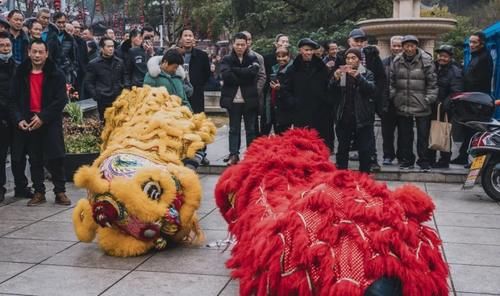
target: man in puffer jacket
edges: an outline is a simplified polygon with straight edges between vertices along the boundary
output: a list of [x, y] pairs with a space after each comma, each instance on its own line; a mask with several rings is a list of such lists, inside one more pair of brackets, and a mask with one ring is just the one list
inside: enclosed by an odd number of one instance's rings
[[184, 62], [181, 53], [176, 49], [170, 49], [162, 56], [155, 56], [150, 59], [147, 64], [148, 72], [145, 76], [144, 81], [144, 85], [148, 85], [154, 87], [165, 87], [170, 94], [178, 96], [182, 99], [182, 104], [188, 107], [192, 111], [193, 111], [188, 99], [188, 97], [193, 93], [193, 88], [190, 83], [186, 79], [186, 74], [182, 66]]
[[[182, 55], [177, 49], [173, 48], [167, 51], [163, 56], [155, 56], [149, 59], [147, 64], [148, 72], [145, 76], [144, 81], [144, 85], [148, 85], [154, 87], [165, 87], [170, 94], [180, 97], [184, 106], [186, 106], [194, 113], [191, 105], [188, 99], [193, 93], [193, 87], [186, 78], [186, 73], [183, 68], [184, 60]], [[196, 170], [204, 161], [206, 157], [206, 148], [197, 151], [194, 157], [183, 159], [184, 165], [192, 170]]]
[[398, 136], [401, 140], [401, 154], [400, 169], [410, 169], [414, 167], [415, 159], [413, 152], [413, 140], [414, 136], [413, 127], [415, 120], [417, 128], [417, 149], [418, 159], [417, 163], [423, 171], [429, 171], [431, 167], [429, 158], [428, 145], [432, 107], [436, 100], [438, 92], [437, 79], [434, 66], [431, 55], [427, 53], [418, 47], [419, 43], [418, 39], [412, 35], [408, 35], [403, 38], [402, 42], [404, 51], [394, 59], [391, 69], [391, 75], [390, 98], [392, 100], [398, 116]]

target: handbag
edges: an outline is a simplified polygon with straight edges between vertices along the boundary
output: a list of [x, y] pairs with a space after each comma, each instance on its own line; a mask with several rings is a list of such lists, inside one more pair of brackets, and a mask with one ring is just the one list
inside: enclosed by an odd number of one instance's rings
[[448, 116], [445, 112], [444, 122], [441, 122], [440, 117], [441, 103], [439, 103], [437, 109], [437, 120], [432, 120], [431, 123], [429, 141], [429, 149], [445, 152], [451, 152], [451, 134], [452, 124], [448, 120]]

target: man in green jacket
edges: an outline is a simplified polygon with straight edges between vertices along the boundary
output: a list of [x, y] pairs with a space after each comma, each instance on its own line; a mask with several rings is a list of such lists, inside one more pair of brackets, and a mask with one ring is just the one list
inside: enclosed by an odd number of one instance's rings
[[144, 85], [148, 85], [154, 87], [165, 87], [169, 93], [169, 94], [179, 96], [182, 100], [182, 104], [188, 107], [192, 110], [191, 106], [188, 100], [188, 93], [192, 91], [192, 87], [185, 79], [185, 73], [182, 67], [178, 67], [183, 64], [183, 58], [177, 49], [170, 49], [165, 53], [163, 57], [159, 56], [151, 58], [148, 62], [148, 72], [145, 76], [144, 81]]

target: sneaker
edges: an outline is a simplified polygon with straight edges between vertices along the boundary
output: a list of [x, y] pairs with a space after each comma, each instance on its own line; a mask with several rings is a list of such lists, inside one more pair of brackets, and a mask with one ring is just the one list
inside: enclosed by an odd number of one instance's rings
[[71, 201], [66, 195], [64, 192], [60, 192], [55, 194], [55, 203], [61, 205], [67, 206], [71, 205]]
[[45, 194], [43, 193], [35, 192], [37, 193], [34, 193], [33, 197], [29, 202], [28, 200], [27, 206], [36, 206], [42, 204], [46, 202]]
[[420, 164], [419, 163], [420, 170], [424, 172], [429, 172], [431, 169], [431, 165], [429, 163], [425, 162]]
[[235, 165], [240, 161], [238, 160], [240, 160], [238, 155], [230, 155], [228, 161], [228, 166]]
[[447, 162], [441, 161], [439, 161], [435, 163], [432, 166], [432, 168], [441, 169], [448, 169], [449, 167], [449, 163]]
[[32, 199], [34, 196], [34, 194], [31, 188], [29, 187], [25, 187], [27, 188], [19, 189], [15, 189], [14, 197], [17, 198], [27, 198]]
[[400, 165], [400, 169], [414, 169], [414, 164], [409, 162], [402, 162]]
[[380, 165], [376, 162], [375, 162], [371, 164], [370, 168], [370, 172], [373, 173], [380, 172], [381, 170], [381, 169]]
[[200, 165], [203, 166], [209, 166], [210, 164], [210, 162], [205, 156], [201, 161]]
[[459, 156], [452, 160], [451, 160], [450, 164], [463, 165], [469, 164], [468, 163], [468, 155], [464, 156]]
[[383, 161], [383, 165], [385, 166], [392, 165], [393, 163], [393, 159], [389, 158], [384, 158]]
[[359, 161], [359, 154], [356, 152], [351, 152], [349, 155], [349, 160], [352, 161]]

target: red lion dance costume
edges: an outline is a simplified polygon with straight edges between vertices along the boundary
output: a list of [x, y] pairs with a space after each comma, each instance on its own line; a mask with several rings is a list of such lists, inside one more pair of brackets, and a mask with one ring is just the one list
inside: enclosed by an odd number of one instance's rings
[[282, 136], [263, 138], [254, 141], [246, 153], [244, 161], [227, 169], [221, 177], [215, 190], [217, 204], [229, 225], [229, 230], [236, 239], [231, 258], [226, 265], [233, 270], [232, 276], [240, 280], [240, 295], [329, 295], [346, 296], [363, 295], [372, 283], [383, 277], [399, 279], [403, 296], [425, 296], [448, 295], [447, 275], [449, 271], [440, 251], [441, 242], [435, 231], [421, 223], [429, 221], [435, 207], [429, 196], [413, 186], [406, 185], [392, 193], [384, 184], [376, 182], [367, 175], [338, 169], [329, 161], [329, 151], [315, 133], [308, 130], [296, 129], [287, 132]]

